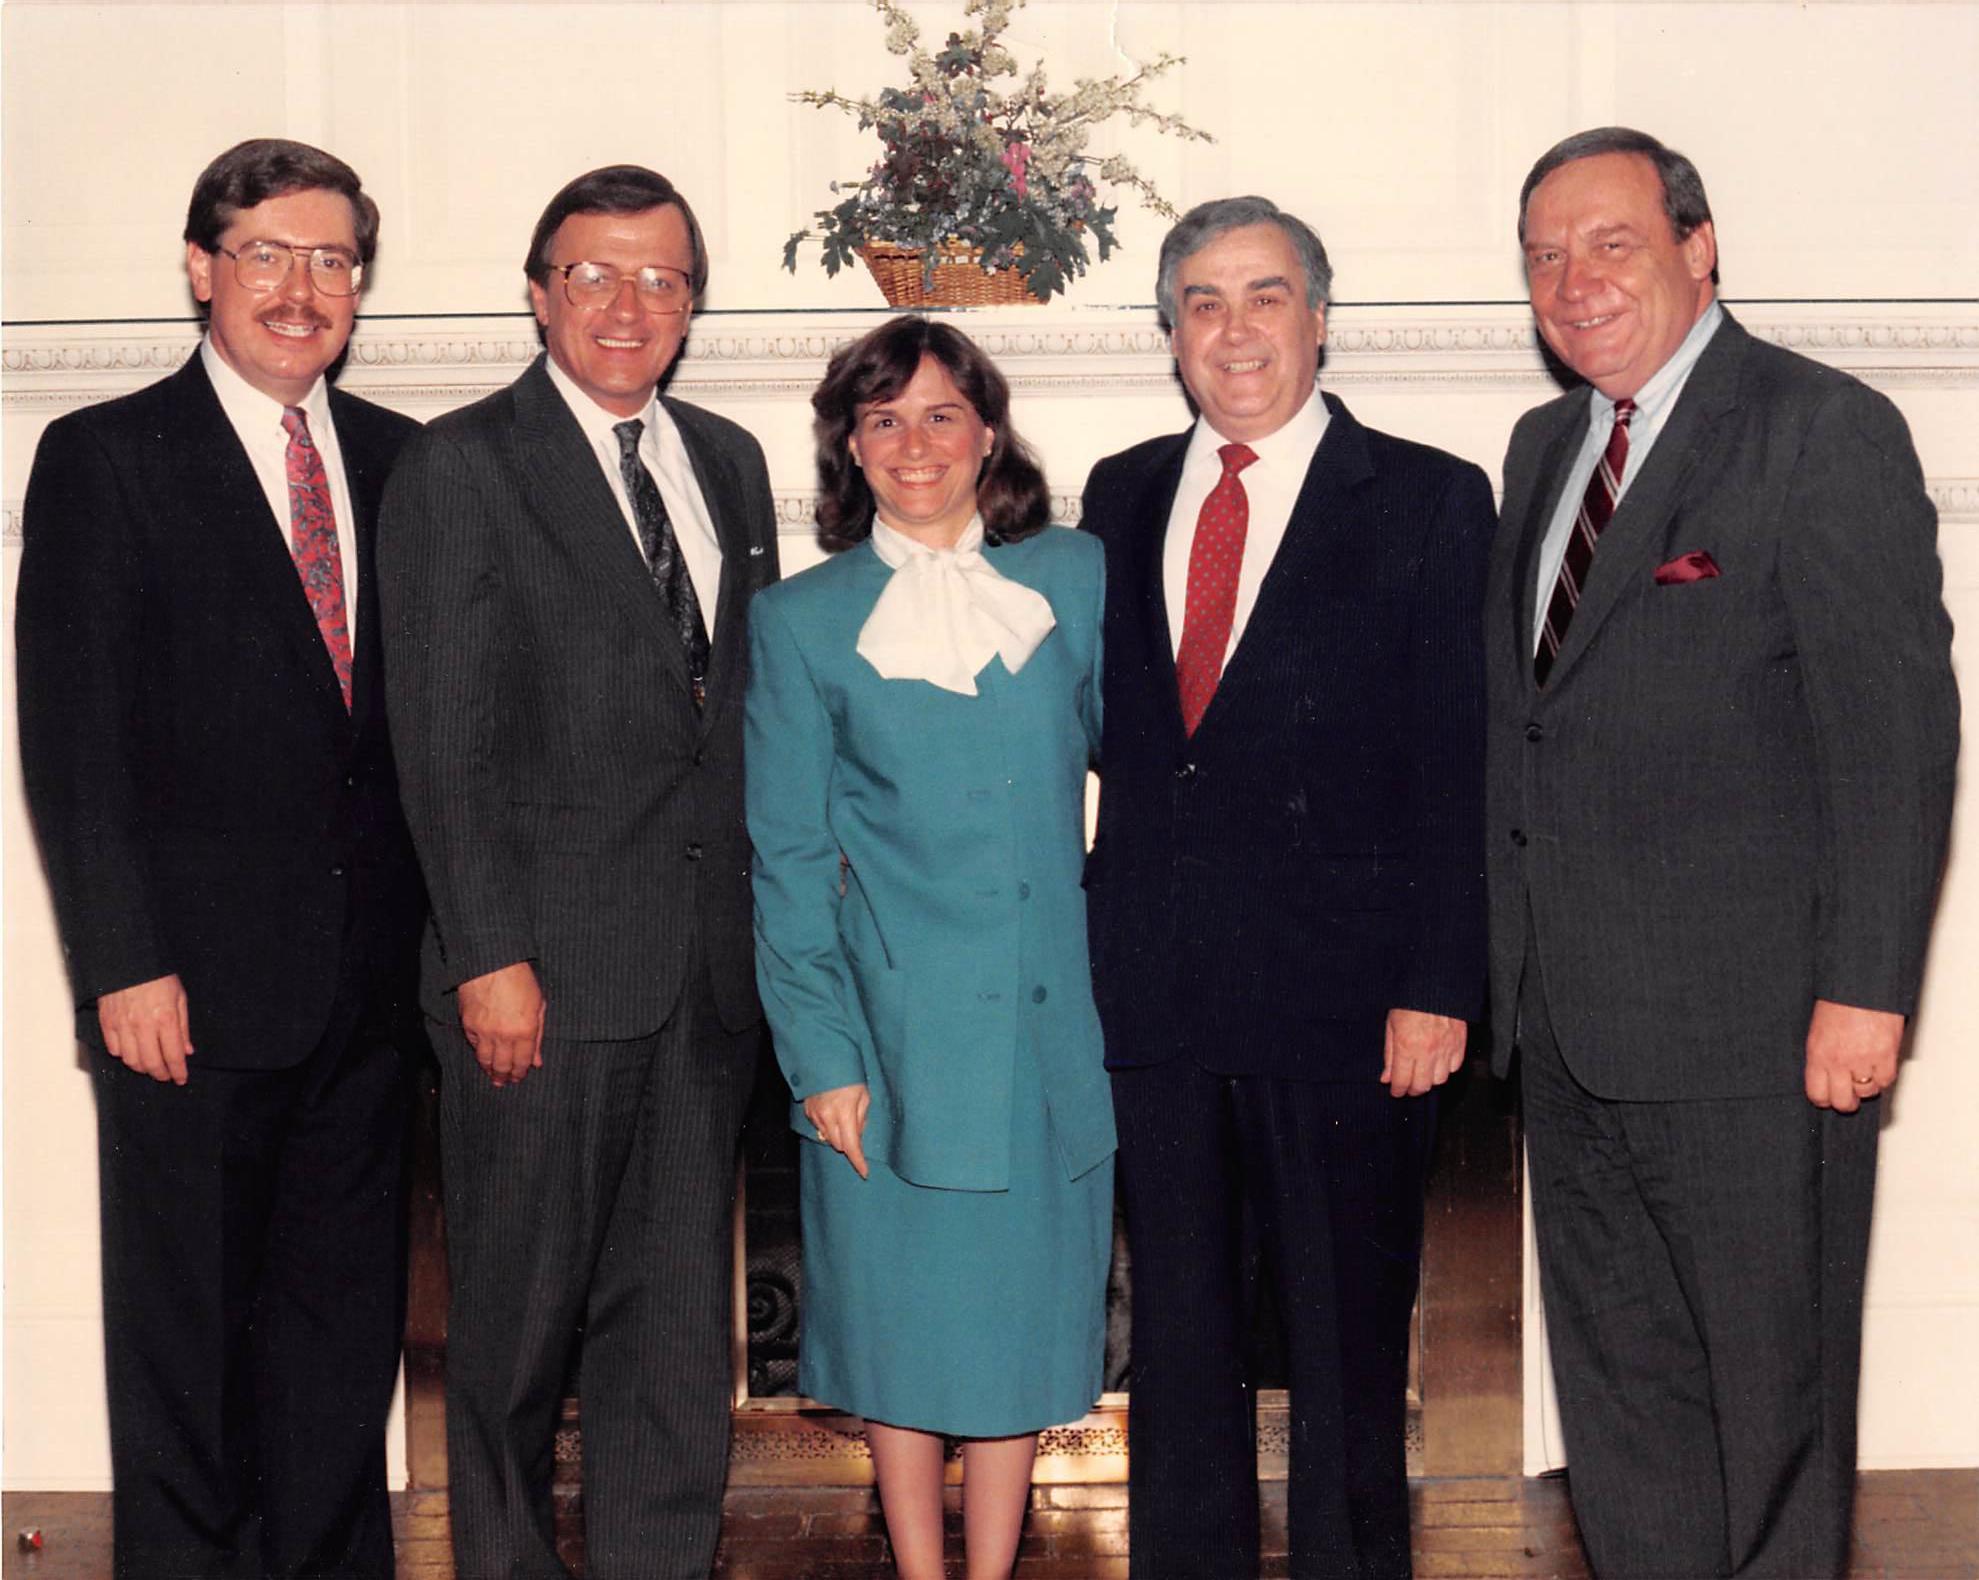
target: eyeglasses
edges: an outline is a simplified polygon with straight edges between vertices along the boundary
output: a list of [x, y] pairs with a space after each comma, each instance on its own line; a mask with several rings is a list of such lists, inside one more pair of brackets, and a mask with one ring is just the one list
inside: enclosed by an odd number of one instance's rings
[[[601, 308], [616, 302], [626, 273], [612, 264], [582, 261], [564, 265], [551, 265], [551, 272], [563, 274], [566, 298], [574, 307]], [[648, 265], [631, 274], [640, 305], [649, 313], [676, 314], [685, 312], [692, 304], [691, 280], [687, 274], [671, 267]]]
[[304, 260], [313, 289], [333, 297], [355, 296], [362, 283], [364, 265], [344, 248], [328, 246], [311, 247], [268, 241], [244, 241], [238, 249], [220, 247], [215, 250], [233, 259], [237, 280], [243, 288], [259, 293], [274, 290], [287, 280], [298, 257]]

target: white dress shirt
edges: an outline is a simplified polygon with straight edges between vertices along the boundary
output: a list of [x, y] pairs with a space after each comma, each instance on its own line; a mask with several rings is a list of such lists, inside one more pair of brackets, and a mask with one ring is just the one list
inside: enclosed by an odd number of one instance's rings
[[[644, 422], [638, 455], [659, 489], [694, 588], [708, 636], [713, 640], [723, 558], [710, 515], [677, 426], [654, 393], [638, 416]], [[639, 543], [636, 516], [622, 476], [616, 425], [628, 419], [606, 410], [585, 394], [551, 357], [547, 361], [549, 375], [588, 438], [642, 559], [645, 551]]]
[[[1537, 555], [1537, 590], [1530, 646], [1537, 653], [1547, 611], [1567, 545], [1589, 481], [1611, 435], [1616, 401], [1590, 387], [1590, 422]], [[1639, 474], [1704, 349], [1724, 318], [1723, 311], [1715, 299], [1692, 327], [1684, 341], [1636, 395], [1637, 408], [1628, 425], [1629, 444], [1616, 508], [1633, 480]]]
[[[248, 383], [219, 356], [208, 337], [202, 340], [199, 355], [222, 409], [240, 441], [264, 493], [283, 542], [294, 557], [287, 475], [288, 434], [282, 425], [283, 404]], [[329, 408], [327, 382], [320, 376], [299, 405], [324, 467], [334, 513], [348, 633], [355, 653], [359, 602], [353, 509], [338, 439]]]
[[[1282, 542], [1315, 453], [1327, 427], [1329, 415], [1316, 386], [1307, 401], [1285, 425], [1267, 437], [1247, 442], [1258, 458], [1239, 475], [1250, 505], [1229, 647], [1224, 662], [1240, 641], [1264, 578]], [[1202, 507], [1224, 472], [1218, 450], [1230, 441], [1199, 417], [1189, 443], [1164, 542], [1162, 566], [1164, 593], [1172, 648], [1179, 651], [1186, 609], [1189, 560]]]

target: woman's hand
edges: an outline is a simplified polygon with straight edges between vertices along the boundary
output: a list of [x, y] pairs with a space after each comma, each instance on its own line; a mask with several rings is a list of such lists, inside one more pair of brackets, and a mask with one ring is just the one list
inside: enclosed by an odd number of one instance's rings
[[803, 1101], [804, 1112], [817, 1131], [819, 1139], [843, 1155], [863, 1180], [870, 1175], [862, 1148], [862, 1134], [871, 1103], [869, 1088], [862, 1082], [812, 1094]]

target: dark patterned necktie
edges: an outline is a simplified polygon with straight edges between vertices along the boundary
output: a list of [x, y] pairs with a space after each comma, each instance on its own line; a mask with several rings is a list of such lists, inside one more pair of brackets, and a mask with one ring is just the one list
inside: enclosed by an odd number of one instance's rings
[[710, 644], [695, 589], [660, 491], [638, 454], [644, 423], [636, 417], [613, 425], [620, 448], [620, 471], [633, 507], [639, 540], [653, 580], [663, 596], [678, 633], [687, 663], [696, 708], [703, 706]]
[[346, 711], [351, 708], [353, 668], [342, 571], [333, 504], [321, 456], [309, 432], [305, 412], [285, 406], [281, 423], [289, 436], [285, 460], [291, 521], [292, 553], [304, 589], [339, 682]]
[[1543, 686], [1562, 645], [1570, 620], [1579, 602], [1598, 539], [1612, 517], [1618, 500], [1628, 454], [1630, 421], [1637, 407], [1634, 400], [1625, 398], [1615, 403], [1614, 422], [1606, 447], [1587, 484], [1548, 604], [1534, 659], [1535, 681]]
[[1239, 578], [1248, 525], [1248, 498], [1239, 474], [1258, 458], [1246, 444], [1232, 443], [1218, 448], [1224, 471], [1202, 505], [1189, 557], [1183, 630], [1176, 654], [1177, 681], [1186, 732], [1193, 735], [1217, 688], [1233, 628]]

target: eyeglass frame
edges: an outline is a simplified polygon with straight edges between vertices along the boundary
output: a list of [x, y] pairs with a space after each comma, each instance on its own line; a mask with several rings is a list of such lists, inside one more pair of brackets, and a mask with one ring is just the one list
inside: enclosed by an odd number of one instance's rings
[[[304, 272], [313, 289], [324, 295], [340, 299], [354, 298], [361, 293], [365, 268], [365, 262], [349, 250], [340, 246], [323, 244], [310, 245], [286, 243], [267, 239], [249, 238], [233, 249], [219, 244], [214, 251], [233, 260], [236, 280], [242, 288], [261, 295], [280, 290], [294, 273], [296, 257], [306, 254]], [[256, 286], [241, 278], [242, 252], [252, 248], [267, 248], [288, 254], [289, 262], [280, 277], [266, 285]], [[351, 288], [346, 294], [325, 289], [317, 280], [313, 261], [318, 254], [327, 254], [349, 260]]]
[[[628, 279], [633, 282], [635, 298], [645, 311], [656, 316], [680, 316], [690, 312], [694, 304], [693, 276], [690, 272], [667, 265], [647, 264], [629, 272], [617, 265], [588, 259], [581, 259], [564, 265], [549, 264], [546, 272], [562, 274], [564, 295], [569, 305], [580, 310], [602, 310], [615, 302], [620, 290]], [[672, 308], [651, 306], [639, 283], [639, 276], [649, 269], [656, 272], [678, 276], [683, 284], [684, 298], [681, 306]], [[571, 271], [584, 267], [609, 271], [618, 278], [610, 293], [593, 302], [579, 301], [571, 292]]]

